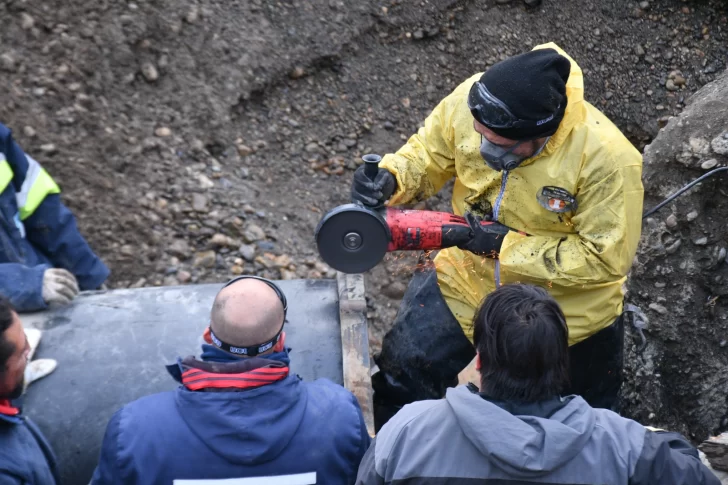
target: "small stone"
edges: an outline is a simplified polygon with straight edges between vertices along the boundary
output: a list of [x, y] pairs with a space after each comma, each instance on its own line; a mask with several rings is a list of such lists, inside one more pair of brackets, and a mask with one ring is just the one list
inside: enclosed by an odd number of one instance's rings
[[666, 219], [665, 224], [666, 222], [667, 227], [673, 228], [677, 226], [678, 222], [677, 218], [674, 214], [670, 214]]
[[711, 141], [710, 145], [714, 152], [721, 155], [728, 155], [728, 131], [727, 131], [716, 137]]
[[686, 80], [681, 74], [676, 74], [673, 80], [674, 84], [679, 87], [685, 85], [687, 81]]
[[233, 239], [226, 235], [219, 233], [215, 233], [212, 237], [209, 242], [210, 245], [214, 247], [228, 247], [233, 246], [238, 244]]
[[343, 138], [342, 143], [348, 148], [352, 148], [356, 146], [357, 144], [357, 140], [348, 138], [344, 139]]
[[605, 94], [605, 99], [609, 100], [610, 99], [613, 97], [613, 92], [609, 91], [608, 90]]
[[154, 82], [159, 79], [159, 74], [156, 66], [150, 62], [146, 62], [142, 64], [141, 69], [142, 74], [148, 82]]
[[241, 275], [243, 272], [244, 267], [241, 265], [239, 265], [235, 264], [237, 265], [233, 265], [230, 270], [233, 275]]
[[241, 143], [236, 145], [236, 150], [237, 148], [238, 153], [241, 157], [245, 157], [253, 153], [253, 149], [250, 147], [244, 144]]
[[654, 287], [659, 289], [667, 287], [665, 282], [655, 282], [654, 285]]
[[678, 87], [677, 87], [672, 79], [668, 79], [666, 82], [665, 86], [668, 91], [677, 91], [678, 89]]
[[721, 348], [725, 348], [728, 344], [728, 341], [724, 339], [719, 344], [719, 345]]
[[280, 255], [280, 256], [273, 258], [276, 267], [281, 268], [286, 268], [290, 266], [292, 262], [290, 256], [286, 255]]
[[718, 258], [717, 256], [719, 262], [725, 260], [726, 254], [728, 253], [728, 249], [727, 251], [726, 248], [721, 247], [719, 250], [718, 254]]
[[715, 159], [711, 159], [705, 161], [701, 163], [701, 168], [704, 170], [709, 170], [717, 166], [719, 162]]
[[238, 252], [245, 260], [250, 262], [254, 260], [256, 251], [255, 245], [244, 244], [239, 247]]
[[183, 260], [189, 258], [190, 254], [190, 248], [188, 243], [186, 240], [178, 239], [172, 242], [167, 249], [167, 253], [171, 255], [175, 256]]
[[178, 286], [180, 282], [179, 282], [177, 277], [173, 275], [169, 275], [164, 278], [162, 285], [168, 287]]
[[11, 54], [6, 52], [0, 55], [0, 67], [5, 71], [10, 72], [14, 72], [16, 69], [16, 63], [15, 59]]
[[172, 132], [170, 128], [162, 126], [155, 129], [154, 133], [156, 137], [161, 137], [161, 138], [170, 136]]
[[695, 245], [702, 246], [707, 245], [708, 242], [708, 238], [706, 237], [703, 237], [696, 239], [694, 242]]
[[199, 18], [199, 8], [195, 5], [193, 5], [188, 11], [185, 16], [185, 21], [190, 24], [192, 24], [196, 23]]
[[307, 74], [306, 73], [303, 67], [297, 66], [291, 71], [289, 75], [291, 79], [299, 79], [305, 76]]
[[265, 239], [266, 235], [262, 228], [255, 224], [249, 224], [246, 228], [243, 234], [243, 237], [247, 243], [251, 243]]
[[120, 254], [131, 257], [136, 255], [136, 250], [134, 246], [132, 245], [127, 244], [122, 246], [119, 250]]
[[54, 144], [50, 143], [46, 144], [42, 144], [39, 149], [44, 153], [48, 155], [51, 155], [57, 152], [57, 148]]
[[421, 29], [417, 29], [413, 34], [414, 39], [416, 40], [420, 40], [424, 38], [424, 31]]
[[192, 198], [192, 207], [194, 211], [199, 212], [207, 212], [208, 199], [204, 195], [197, 193], [193, 193]]
[[690, 211], [692, 212], [688, 213], [686, 217], [688, 222], [691, 222], [697, 218], [699, 214], [698, 213], [697, 211]]
[[199, 174], [197, 177], [198, 183], [199, 181], [200, 186], [203, 190], [207, 190], [213, 188], [215, 185], [213, 181], [210, 178], [203, 174]]
[[668, 313], [668, 309], [664, 306], [657, 303], [652, 303], [648, 305], [650, 309], [662, 315], [666, 315]]
[[668, 245], [665, 249], [667, 254], [674, 254], [681, 247], [682, 241], [681, 239], [676, 239], [672, 244]]
[[210, 250], [196, 253], [193, 264], [196, 267], [211, 268], [215, 266], [217, 256], [215, 251]]
[[192, 276], [190, 272], [183, 270], [177, 272], [177, 278], [180, 283], [186, 283], [190, 281]]
[[391, 131], [395, 129], [395, 125], [390, 121], [385, 121], [382, 126], [383, 126], [384, 129], [388, 131]]
[[23, 127], [23, 132], [25, 136], [30, 138], [35, 137], [36, 133], [36, 131], [30, 126], [27, 125]]
[[31, 15], [26, 12], [22, 12], [21, 15], [21, 28], [24, 30], [28, 30], [34, 27], [34, 19]]
[[648, 416], [648, 420], [652, 420], [655, 419], [656, 415], [655, 413], [650, 413]]
[[636, 55], [640, 57], [644, 56], [646, 52], [642, 46], [643, 45], [637, 44], [635, 47], [634, 51]]
[[292, 280], [297, 279], [297, 276], [295, 272], [288, 270], [284, 269], [280, 269], [280, 274], [281, 280]]
[[649, 8], [650, 5], [648, 1], [641, 1], [639, 4], [640, 8], [644, 10], [650, 9]]
[[399, 281], [395, 281], [382, 289], [382, 293], [389, 298], [397, 300], [401, 300], [406, 292], [406, 285]]

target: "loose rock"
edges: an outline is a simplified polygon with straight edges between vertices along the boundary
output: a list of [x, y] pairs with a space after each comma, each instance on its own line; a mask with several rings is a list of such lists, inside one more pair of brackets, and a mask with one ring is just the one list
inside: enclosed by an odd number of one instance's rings
[[188, 242], [185, 240], [177, 239], [167, 248], [167, 252], [171, 255], [178, 257], [182, 260], [186, 259], [190, 257], [190, 248]]
[[34, 19], [31, 15], [26, 12], [22, 12], [21, 15], [21, 28], [24, 30], [28, 30], [34, 27], [35, 24]]
[[652, 303], [648, 305], [650, 309], [662, 315], [666, 315], [668, 313], [668, 309], [664, 306], [657, 303]]
[[253, 261], [255, 257], [256, 249], [254, 245], [246, 244], [240, 246], [238, 251], [241, 256], [247, 261]]
[[299, 79], [305, 76], [307, 74], [306, 73], [303, 67], [297, 66], [291, 71], [289, 75], [291, 79]]
[[158, 80], [159, 76], [158, 70], [155, 65], [150, 62], [145, 62], [141, 67], [141, 71], [144, 78], [149, 82], [154, 82]]
[[395, 281], [382, 289], [382, 293], [389, 298], [397, 300], [401, 300], [404, 295], [406, 290], [406, 286], [403, 282]]
[[249, 224], [246, 228], [243, 234], [243, 238], [247, 243], [251, 243], [265, 239], [266, 235], [262, 228], [255, 224]]
[[171, 129], [167, 127], [162, 126], [155, 129], [154, 134], [158, 137], [167, 137], [171, 135]]
[[711, 159], [705, 161], [701, 163], [701, 168], [705, 170], [709, 170], [717, 166], [719, 162], [715, 159]]
[[16, 63], [15, 59], [11, 54], [6, 52], [0, 55], [0, 68], [5, 71], [10, 72], [16, 72]]
[[686, 217], [688, 222], [691, 222], [697, 218], [699, 214], [698, 213], [697, 211], [690, 211], [692, 212], [688, 213]]
[[711, 147], [715, 153], [722, 155], [728, 155], [728, 130], [711, 141]]
[[191, 273], [187, 271], [183, 270], [179, 271], [178, 270], [177, 277], [178, 281], [181, 283], [186, 283], [190, 281], [192, 277]]
[[192, 207], [194, 211], [199, 212], [207, 212], [208, 198], [203, 195], [195, 192], [192, 196]]
[[196, 253], [193, 264], [196, 267], [211, 268], [215, 266], [217, 256], [215, 251], [210, 250]]
[[665, 224], [666, 222], [667, 227], [673, 228], [677, 226], [678, 222], [677, 218], [674, 214], [670, 214], [666, 219]]
[[696, 239], [694, 242], [695, 245], [702, 246], [707, 245], [708, 239], [707, 237], [703, 237]]

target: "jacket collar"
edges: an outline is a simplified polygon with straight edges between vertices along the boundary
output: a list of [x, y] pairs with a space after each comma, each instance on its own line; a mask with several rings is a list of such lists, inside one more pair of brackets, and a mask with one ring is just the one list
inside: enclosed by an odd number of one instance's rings
[[275, 353], [264, 357], [242, 358], [212, 353], [203, 345], [203, 360], [198, 360], [193, 355], [180, 360], [175, 364], [167, 366], [168, 373], [190, 391], [237, 391], [261, 387], [285, 379], [289, 373], [287, 352]]
[[0, 399], [0, 420], [12, 423], [17, 423], [21, 421], [21, 410], [13, 405], [9, 400], [5, 399]]

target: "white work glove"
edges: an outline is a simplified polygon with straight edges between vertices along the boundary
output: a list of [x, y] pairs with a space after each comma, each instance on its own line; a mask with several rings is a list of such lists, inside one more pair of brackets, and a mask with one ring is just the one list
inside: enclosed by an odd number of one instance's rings
[[56, 303], [63, 304], [67, 304], [71, 302], [79, 292], [78, 284], [74, 275], [65, 269], [52, 268], [45, 271], [43, 276], [42, 291], [42, 297], [47, 304]]

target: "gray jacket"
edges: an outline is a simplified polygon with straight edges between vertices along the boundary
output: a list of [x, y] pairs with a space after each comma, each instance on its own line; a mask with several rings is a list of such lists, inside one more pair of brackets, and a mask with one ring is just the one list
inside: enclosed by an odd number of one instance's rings
[[517, 485], [534, 483], [551, 484], [639, 485], [644, 484], [677, 485], [720, 485], [718, 479], [700, 462], [697, 450], [678, 434], [649, 431], [638, 423], [607, 410], [591, 408], [581, 397], [575, 396], [532, 404], [514, 404], [487, 400], [465, 386], [447, 390], [446, 399], [419, 402], [406, 406], [382, 428], [362, 461], [356, 483], [363, 485], [397, 484], [499, 484]]

